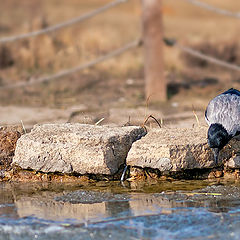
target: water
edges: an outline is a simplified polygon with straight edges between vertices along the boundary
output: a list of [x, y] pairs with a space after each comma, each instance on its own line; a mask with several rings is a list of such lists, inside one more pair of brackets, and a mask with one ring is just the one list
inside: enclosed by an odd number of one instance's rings
[[59, 240], [64, 239], [177, 239], [240, 239], [240, 183], [221, 183], [205, 181], [160, 181], [152, 183], [138, 183], [100, 182], [81, 184], [34, 184], [0, 183], [0, 239], [55, 239]]

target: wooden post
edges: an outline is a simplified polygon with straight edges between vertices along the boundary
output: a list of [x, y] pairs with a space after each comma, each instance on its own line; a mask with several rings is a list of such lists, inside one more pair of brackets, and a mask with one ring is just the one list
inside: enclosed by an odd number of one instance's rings
[[167, 95], [167, 89], [166, 82], [164, 77], [163, 56], [163, 34], [162, 11], [162, 7], [161, 0], [142, 0], [142, 21], [143, 31], [144, 53], [144, 63], [145, 85], [145, 96], [147, 100], [148, 98], [150, 103], [153, 102], [166, 101]]

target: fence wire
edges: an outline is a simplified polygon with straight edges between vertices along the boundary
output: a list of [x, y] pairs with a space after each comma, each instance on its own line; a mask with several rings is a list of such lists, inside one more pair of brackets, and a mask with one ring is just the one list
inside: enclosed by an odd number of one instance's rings
[[[28, 86], [34, 84], [46, 82], [69, 75], [82, 70], [93, 66], [99, 63], [111, 58], [119, 55], [130, 49], [134, 48], [141, 45], [143, 40], [137, 39], [115, 50], [86, 63], [80, 65], [73, 68], [63, 70], [55, 74], [35, 79], [31, 79], [30, 81], [24, 81], [13, 84], [6, 85], [4, 86], [0, 86], [0, 89], [8, 89]], [[62, 23], [52, 26], [36, 31], [32, 32], [9, 37], [0, 38], [0, 43], [10, 42], [30, 37], [34, 37], [43, 34], [49, 33], [72, 25], [83, 21], [88, 19], [113, 7], [130, 0], [115, 0], [97, 9], [85, 14]], [[172, 39], [164, 38], [164, 41], [166, 45], [175, 47], [186, 53], [198, 58], [202, 59], [217, 65], [233, 70], [240, 71], [240, 66], [224, 61], [208, 55], [189, 47], [181, 45]], [[225, 10], [214, 7], [210, 5], [197, 0], [184, 0], [198, 6], [202, 7], [220, 14], [223, 14], [231, 17], [235, 17], [240, 18], [240, 13], [235, 13]]]
[[183, 0], [191, 3], [192, 3], [192, 4], [205, 9], [209, 11], [215, 12], [215, 13], [227, 16], [229, 17], [240, 18], [240, 14], [239, 12], [237, 13], [232, 12], [228, 10], [223, 9], [215, 7], [204, 2], [203, 2], [196, 0]]
[[232, 70], [240, 71], [240, 66], [233, 64], [227, 62], [216, 58], [202, 53], [199, 51], [193, 49], [189, 47], [183, 46], [180, 44], [176, 44], [175, 46], [184, 52], [185, 52], [191, 55], [200, 59], [202, 59], [215, 64]]
[[33, 79], [29, 81], [26, 82], [26, 81], [13, 84], [6, 85], [4, 86], [0, 86], [0, 89], [9, 89], [14, 88], [23, 87], [39, 83], [48, 82], [52, 80], [66, 76], [82, 70], [93, 66], [99, 63], [109, 59], [113, 57], [115, 57], [125, 52], [130, 49], [134, 48], [141, 45], [142, 41], [139, 39], [136, 40], [131, 42], [118, 49], [114, 50], [107, 54], [99, 57], [91, 61], [73, 68], [63, 70], [55, 74], [43, 77], [37, 79]]
[[[4, 86], [0, 86], [0, 89], [9, 89], [21, 87], [25, 87], [31, 85], [46, 82], [66, 76], [77, 72], [82, 70], [93, 66], [104, 61], [117, 56], [129, 50], [137, 47], [142, 45], [143, 43], [142, 39], [138, 39], [136, 40], [131, 42], [118, 49], [114, 50], [107, 54], [99, 57], [91, 61], [73, 68], [63, 70], [55, 74], [35, 79], [31, 79], [30, 81], [24, 81], [13, 84], [6, 85]], [[174, 40], [172, 39], [164, 38], [164, 41], [167, 46], [175, 47], [186, 53], [191, 55], [197, 58], [205, 60], [208, 62], [236, 71], [240, 71], [240, 66], [221, 60], [198, 51], [186, 46], [184, 46], [178, 43]]]
[[0, 43], [4, 43], [11, 42], [27, 38], [34, 37], [38, 36], [39, 35], [45, 34], [56, 31], [63, 28], [68, 27], [74, 24], [79, 23], [95, 16], [109, 9], [125, 2], [130, 1], [128, 0], [115, 0], [103, 6], [88, 13], [84, 14], [80, 16], [69, 20], [52, 26], [39, 30], [31, 32], [18, 35], [0, 38]]
[[194, 49], [186, 46], [184, 46], [178, 43], [177, 42], [176, 40], [167, 38], [164, 38], [164, 40], [165, 44], [171, 47], [173, 47], [173, 46], [188, 54], [200, 59], [205, 60], [208, 62], [236, 71], [240, 71], [240, 66], [230, 63], [208, 55]]

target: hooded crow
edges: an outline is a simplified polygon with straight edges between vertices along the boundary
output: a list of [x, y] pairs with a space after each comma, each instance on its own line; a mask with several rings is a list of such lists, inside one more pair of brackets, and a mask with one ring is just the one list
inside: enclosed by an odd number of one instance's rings
[[209, 126], [208, 133], [208, 143], [213, 152], [214, 156], [215, 164], [218, 165], [218, 159], [220, 150], [235, 136], [240, 134], [240, 91], [232, 88], [228, 90], [217, 96], [210, 101], [205, 112], [205, 118]]

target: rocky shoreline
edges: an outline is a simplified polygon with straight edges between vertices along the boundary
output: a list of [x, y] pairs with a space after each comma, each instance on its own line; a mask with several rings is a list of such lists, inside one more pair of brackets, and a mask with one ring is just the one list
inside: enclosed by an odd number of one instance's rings
[[206, 133], [208, 128], [204, 127], [184, 128], [171, 128], [151, 129], [147, 131], [146, 127], [132, 126], [119, 127], [105, 126], [101, 126], [73, 123], [66, 123], [64, 124], [53, 124], [35, 125], [29, 133], [25, 133], [21, 127], [6, 127], [0, 129], [0, 181], [17, 181], [26, 182], [47, 181], [66, 182], [100, 180], [120, 180], [124, 167], [128, 165], [125, 177], [128, 181], [139, 180], [180, 179], [211, 179], [215, 178], [234, 179], [239, 179], [240, 175], [240, 160], [239, 155], [240, 143], [237, 139], [233, 139], [221, 152], [219, 166], [215, 166], [212, 153], [207, 144]]

